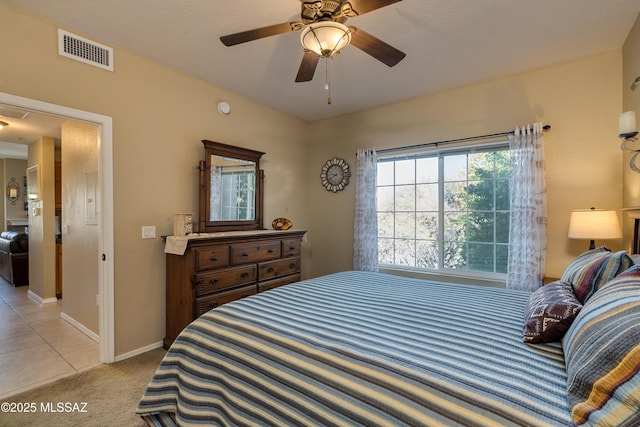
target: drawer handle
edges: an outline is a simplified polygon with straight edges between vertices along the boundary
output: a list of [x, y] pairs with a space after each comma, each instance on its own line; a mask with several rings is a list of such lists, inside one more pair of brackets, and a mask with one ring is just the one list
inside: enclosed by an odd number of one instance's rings
[[246, 272], [244, 272], [241, 274], [241, 278], [244, 279], [248, 277], [250, 275]]
[[275, 270], [274, 269], [270, 267], [266, 269], [267, 273], [271, 273]]
[[212, 302], [209, 306], [209, 310], [213, 309], [217, 307], [218, 303], [214, 301], [215, 302]]
[[249, 256], [248, 253], [242, 253], [242, 257], [248, 257]]
[[290, 251], [294, 251], [296, 249], [295, 246], [290, 246], [289, 249]]
[[212, 255], [210, 258], [211, 261], [217, 261], [218, 259], [219, 258], [215, 255]]
[[218, 279], [212, 278], [209, 282], [210, 285], [214, 285], [218, 283]]
[[268, 253], [270, 253], [270, 254], [274, 252], [273, 249], [268, 249]]
[[290, 269], [294, 269], [296, 266], [296, 264], [294, 263], [290, 263], [289, 266]]

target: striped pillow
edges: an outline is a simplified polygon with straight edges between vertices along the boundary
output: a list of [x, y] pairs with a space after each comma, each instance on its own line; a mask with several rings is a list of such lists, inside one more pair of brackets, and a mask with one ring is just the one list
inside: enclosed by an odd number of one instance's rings
[[612, 252], [604, 246], [587, 251], [580, 255], [567, 267], [560, 280], [571, 283], [575, 294], [578, 300], [583, 304], [604, 284], [634, 264], [631, 258], [628, 256], [626, 251]]
[[567, 372], [567, 396], [573, 420], [578, 425], [615, 425], [636, 426], [640, 425], [640, 411], [637, 406], [640, 399], [640, 266], [635, 265], [611, 281], [593, 295], [585, 305], [564, 337], [563, 342]]

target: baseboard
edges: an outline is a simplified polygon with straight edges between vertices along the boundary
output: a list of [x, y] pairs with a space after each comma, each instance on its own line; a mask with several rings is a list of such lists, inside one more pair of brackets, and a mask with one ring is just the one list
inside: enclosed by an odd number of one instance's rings
[[46, 304], [56, 302], [58, 301], [56, 297], [44, 299], [30, 290], [28, 290], [27, 293], [28, 297], [40, 304]]
[[138, 355], [158, 348], [162, 347], [162, 341], [151, 344], [147, 346], [139, 348], [135, 350], [116, 356], [115, 359], [116, 362], [124, 360]]
[[69, 316], [64, 313], [60, 313], [61, 318], [66, 321], [86, 335], [93, 340], [98, 343], [100, 343], [100, 339], [99, 335], [89, 329]]

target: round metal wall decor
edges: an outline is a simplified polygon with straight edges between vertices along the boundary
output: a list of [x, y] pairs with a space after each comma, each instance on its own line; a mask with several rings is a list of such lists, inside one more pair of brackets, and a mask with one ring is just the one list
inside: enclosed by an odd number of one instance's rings
[[326, 162], [322, 169], [320, 176], [322, 185], [329, 191], [336, 192], [341, 191], [348, 185], [351, 174], [349, 166], [343, 159], [336, 158], [334, 157]]

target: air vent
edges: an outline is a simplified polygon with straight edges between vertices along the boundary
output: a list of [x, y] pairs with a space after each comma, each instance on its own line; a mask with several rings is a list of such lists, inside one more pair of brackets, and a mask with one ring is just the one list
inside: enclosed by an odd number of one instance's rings
[[86, 63], [106, 70], [113, 71], [113, 49], [60, 29], [58, 31], [58, 46], [60, 55]]

